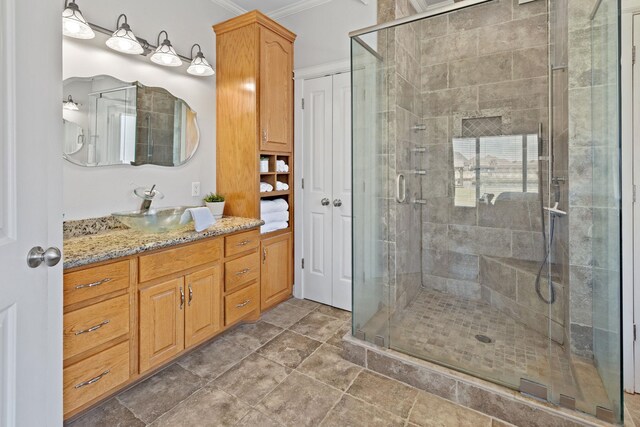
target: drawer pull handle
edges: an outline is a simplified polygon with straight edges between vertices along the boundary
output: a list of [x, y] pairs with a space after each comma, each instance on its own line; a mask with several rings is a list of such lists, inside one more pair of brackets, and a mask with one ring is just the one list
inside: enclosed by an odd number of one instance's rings
[[247, 306], [250, 302], [252, 300], [248, 299], [243, 302], [244, 303], [238, 304], [237, 303], [236, 308], [241, 308]]
[[97, 330], [110, 323], [110, 320], [104, 320], [104, 321], [96, 325], [84, 330], [82, 330], [75, 332], [76, 337], [77, 336], [85, 333], [89, 333]]
[[250, 268], [246, 268], [240, 271], [236, 272], [236, 275], [239, 276], [249, 273], [251, 270]]
[[184, 305], [185, 300], [185, 296], [184, 291], [182, 285], [180, 288], [180, 310], [182, 310]]
[[89, 385], [93, 384], [99, 381], [105, 376], [110, 373], [110, 370], [106, 370], [101, 374], [91, 379], [75, 385], [75, 389], [78, 389], [83, 387]]
[[238, 243], [237, 246], [245, 246], [251, 242], [250, 240], [245, 240], [243, 241]]
[[113, 280], [112, 278], [106, 278], [92, 283], [86, 284], [77, 285], [74, 289], [92, 288], [109, 282]]

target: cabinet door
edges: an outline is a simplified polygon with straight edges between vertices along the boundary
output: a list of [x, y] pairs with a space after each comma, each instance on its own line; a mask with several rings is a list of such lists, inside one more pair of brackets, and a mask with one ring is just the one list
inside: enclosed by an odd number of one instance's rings
[[185, 347], [187, 348], [208, 339], [221, 329], [222, 325], [222, 290], [221, 267], [218, 265], [189, 275], [185, 277], [185, 282], [187, 295], [187, 299], [185, 315]]
[[262, 259], [261, 282], [261, 309], [264, 310], [287, 298], [291, 294], [292, 290], [293, 273], [292, 258], [292, 244], [291, 233], [287, 233], [282, 235], [267, 239], [262, 241]]
[[142, 373], [172, 358], [184, 349], [184, 278], [179, 278], [148, 287], [139, 291], [140, 319], [140, 345], [139, 349], [140, 371]]
[[292, 151], [293, 113], [293, 77], [292, 62], [293, 48], [292, 43], [268, 30], [261, 28], [260, 33], [260, 132], [261, 150], [265, 151], [288, 152]]

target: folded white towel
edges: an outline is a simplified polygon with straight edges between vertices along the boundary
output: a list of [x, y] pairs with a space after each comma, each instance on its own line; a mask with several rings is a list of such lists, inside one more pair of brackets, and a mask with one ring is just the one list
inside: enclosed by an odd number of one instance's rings
[[187, 224], [192, 218], [196, 226], [194, 227], [196, 232], [200, 232], [208, 228], [216, 222], [214, 217], [210, 210], [206, 207], [198, 207], [194, 208], [190, 208], [185, 210], [181, 217], [180, 222], [182, 224]]
[[281, 212], [263, 213], [261, 215], [261, 219], [266, 222], [264, 223], [266, 224], [278, 222], [288, 221], [289, 219], [289, 212], [287, 211], [283, 211], [285, 212]]
[[273, 186], [270, 184], [263, 182], [261, 182], [260, 185], [260, 192], [269, 192], [273, 191]]
[[261, 200], [261, 213], [283, 212], [288, 210], [289, 206], [285, 199], [279, 198], [280, 199], [268, 200]]
[[289, 167], [285, 162], [284, 160], [277, 160], [276, 163], [276, 172], [287, 172], [289, 171]]
[[285, 191], [289, 189], [289, 185], [280, 181], [276, 181], [276, 191]]
[[274, 222], [276, 223], [271, 223], [261, 226], [261, 232], [262, 234], [282, 229], [288, 228], [288, 222]]

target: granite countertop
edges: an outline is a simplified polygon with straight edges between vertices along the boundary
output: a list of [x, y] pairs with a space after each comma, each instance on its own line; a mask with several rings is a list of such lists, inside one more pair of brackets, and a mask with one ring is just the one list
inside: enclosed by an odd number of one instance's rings
[[213, 226], [202, 232], [195, 232], [192, 223], [186, 225], [182, 228], [169, 232], [153, 234], [140, 232], [129, 229], [123, 229], [105, 230], [95, 234], [77, 236], [64, 239], [63, 248], [64, 269], [72, 268], [123, 257], [134, 255], [153, 250], [191, 242], [210, 237], [223, 235], [258, 227], [264, 224], [262, 220], [237, 217], [224, 217], [216, 222]]

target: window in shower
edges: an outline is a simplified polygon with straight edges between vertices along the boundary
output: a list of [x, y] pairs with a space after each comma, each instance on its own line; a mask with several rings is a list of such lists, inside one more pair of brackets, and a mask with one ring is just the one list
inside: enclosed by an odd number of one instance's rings
[[455, 206], [474, 207], [479, 203], [492, 204], [502, 198], [509, 198], [514, 193], [538, 193], [538, 136], [534, 134], [520, 135], [487, 136], [472, 138], [453, 138], [455, 185]]

